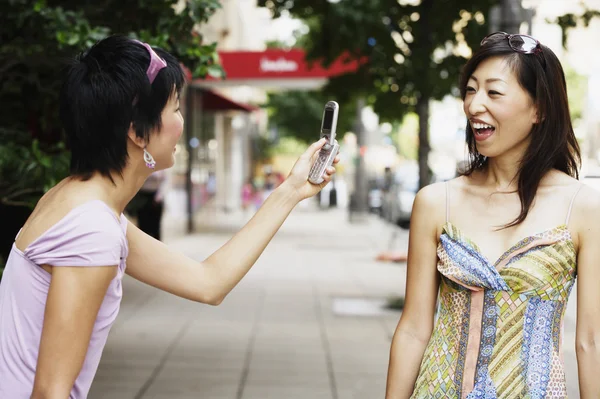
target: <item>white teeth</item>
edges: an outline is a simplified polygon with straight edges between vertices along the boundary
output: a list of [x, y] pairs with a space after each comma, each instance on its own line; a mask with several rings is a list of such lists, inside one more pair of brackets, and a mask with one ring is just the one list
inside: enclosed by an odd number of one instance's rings
[[482, 123], [472, 123], [473, 128], [478, 129], [493, 129], [494, 127], [490, 125]]

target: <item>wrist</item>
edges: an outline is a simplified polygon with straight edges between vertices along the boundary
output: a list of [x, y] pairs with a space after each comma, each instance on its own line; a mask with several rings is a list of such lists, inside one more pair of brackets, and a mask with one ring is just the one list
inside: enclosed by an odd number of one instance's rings
[[285, 180], [276, 188], [275, 192], [277, 192], [279, 196], [287, 202], [291, 202], [294, 206], [299, 203], [303, 199], [300, 194], [298, 190], [294, 187], [286, 180]]

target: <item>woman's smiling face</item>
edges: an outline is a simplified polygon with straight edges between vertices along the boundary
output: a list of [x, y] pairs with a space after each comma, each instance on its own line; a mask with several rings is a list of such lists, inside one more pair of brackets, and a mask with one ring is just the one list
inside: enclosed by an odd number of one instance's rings
[[156, 162], [156, 169], [159, 170], [169, 168], [174, 165], [174, 156], [176, 145], [183, 132], [184, 121], [180, 111], [179, 95], [175, 92], [170, 98], [162, 112], [161, 117], [161, 130], [152, 133], [147, 149], [153, 157]]
[[470, 77], [466, 86], [464, 102], [464, 111], [468, 119], [471, 130], [470, 134], [474, 135], [478, 152], [487, 157], [496, 157], [506, 153], [515, 151], [524, 152], [531, 139], [530, 134], [534, 125], [537, 121], [537, 110], [532, 98], [526, 90], [520, 85], [512, 68], [504, 57], [491, 57], [481, 62]]

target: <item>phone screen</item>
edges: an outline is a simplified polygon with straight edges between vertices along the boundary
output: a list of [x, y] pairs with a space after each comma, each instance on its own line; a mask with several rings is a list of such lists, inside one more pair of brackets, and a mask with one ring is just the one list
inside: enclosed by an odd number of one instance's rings
[[331, 130], [332, 126], [334, 111], [330, 109], [325, 109], [324, 114], [324, 118], [322, 128], [324, 130]]

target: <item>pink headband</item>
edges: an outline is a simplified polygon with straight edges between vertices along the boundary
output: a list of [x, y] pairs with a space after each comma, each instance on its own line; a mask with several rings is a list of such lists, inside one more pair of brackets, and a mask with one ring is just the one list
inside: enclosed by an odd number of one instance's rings
[[153, 83], [157, 75], [163, 68], [167, 67], [167, 63], [161, 58], [156, 54], [149, 44], [136, 40], [136, 41], [144, 46], [148, 51], [150, 55], [150, 64], [146, 72], [148, 78], [151, 85]]

